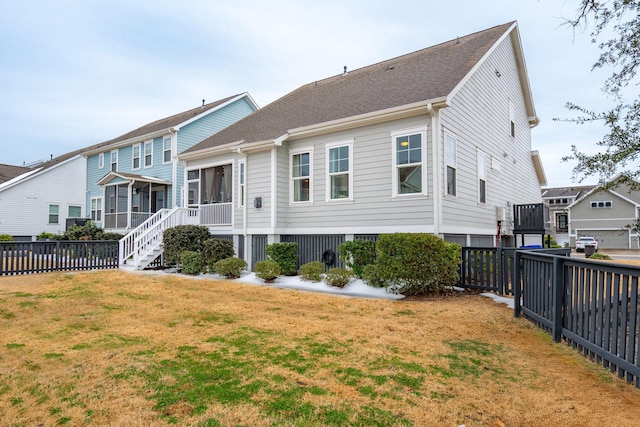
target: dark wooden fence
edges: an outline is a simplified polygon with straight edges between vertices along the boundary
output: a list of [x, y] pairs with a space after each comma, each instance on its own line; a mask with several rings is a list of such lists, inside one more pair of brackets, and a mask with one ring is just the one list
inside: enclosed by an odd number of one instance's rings
[[611, 263], [569, 258], [526, 251], [516, 251], [514, 264], [521, 267], [514, 269], [514, 280], [522, 286], [515, 286], [515, 316], [522, 315], [550, 333], [556, 342], [563, 340], [589, 358], [601, 364], [629, 382], [634, 382], [640, 389], [640, 341], [638, 337], [640, 322], [638, 306], [638, 280], [640, 268]]
[[[514, 295], [513, 262], [517, 248], [489, 247], [462, 247], [461, 264], [459, 270], [459, 275], [458, 286], [472, 289], [483, 290], [497, 293], [501, 295]], [[566, 256], [570, 255], [571, 249], [534, 249], [535, 252]]]
[[56, 271], [86, 270], [118, 268], [118, 241], [40, 241], [38, 242], [0, 242], [0, 276], [6, 275], [29, 274]]

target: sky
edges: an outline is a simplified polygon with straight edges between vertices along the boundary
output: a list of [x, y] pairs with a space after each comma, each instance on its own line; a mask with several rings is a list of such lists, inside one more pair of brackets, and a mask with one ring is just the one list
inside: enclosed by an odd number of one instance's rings
[[[600, 89], [612, 70], [591, 70], [600, 52], [591, 39], [589, 30], [574, 30], [564, 23], [575, 16], [580, 0], [450, 0], [446, 2], [427, 0], [363, 1], [341, 0], [237, 0], [231, 1], [197, 0], [166, 1], [162, 0], [29, 0], [19, 1], [0, 0], [0, 164], [21, 165], [43, 160], [116, 137], [152, 121], [199, 106], [203, 99], [209, 102], [246, 92], [262, 107], [302, 85], [341, 73], [345, 64], [349, 71], [512, 21], [518, 22], [534, 103], [541, 124], [532, 129], [532, 149], [540, 152], [549, 187], [575, 185], [572, 162], [561, 162], [575, 144], [583, 152], [594, 153], [606, 129], [600, 124], [579, 125], [560, 120], [574, 116], [565, 106], [568, 101], [599, 111], [614, 104]], [[581, 184], [597, 183], [592, 177]]]

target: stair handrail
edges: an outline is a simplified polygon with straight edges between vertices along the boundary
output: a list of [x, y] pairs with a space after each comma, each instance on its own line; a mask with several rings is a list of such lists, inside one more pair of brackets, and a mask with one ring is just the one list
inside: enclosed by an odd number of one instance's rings
[[132, 257], [135, 251], [135, 239], [146, 231], [159, 221], [165, 216], [170, 213], [172, 209], [164, 208], [155, 213], [137, 227], [132, 230], [119, 241], [119, 264], [123, 265], [128, 258]]
[[159, 247], [162, 242], [164, 230], [179, 225], [184, 225], [191, 224], [195, 225], [199, 224], [199, 208], [194, 208], [176, 207], [161, 218], [146, 230], [134, 239], [133, 263], [136, 268], [140, 268], [140, 259], [149, 254]]

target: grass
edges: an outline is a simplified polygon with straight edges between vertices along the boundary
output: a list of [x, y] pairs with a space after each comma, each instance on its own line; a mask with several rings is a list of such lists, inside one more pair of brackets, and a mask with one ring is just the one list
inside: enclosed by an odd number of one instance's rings
[[640, 391], [564, 346], [555, 344], [541, 331], [523, 319], [514, 319], [510, 309], [478, 295], [420, 301], [355, 299], [239, 284], [235, 282], [106, 271], [93, 273], [59, 274], [0, 278], [0, 417], [5, 426], [58, 425], [79, 426], [322, 426], [529, 425], [635, 425], [640, 414]]

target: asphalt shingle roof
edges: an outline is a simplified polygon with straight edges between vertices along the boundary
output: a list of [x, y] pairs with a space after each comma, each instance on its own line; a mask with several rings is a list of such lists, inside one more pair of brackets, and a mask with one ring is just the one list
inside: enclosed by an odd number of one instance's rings
[[368, 66], [304, 85], [185, 151], [191, 152], [218, 146], [227, 143], [242, 141], [246, 143], [276, 139], [292, 129], [331, 121], [447, 96], [461, 81], [496, 42], [514, 23], [505, 24]]
[[8, 181], [31, 170], [31, 168], [26, 167], [9, 165], [5, 164], [0, 164], [0, 184]]

